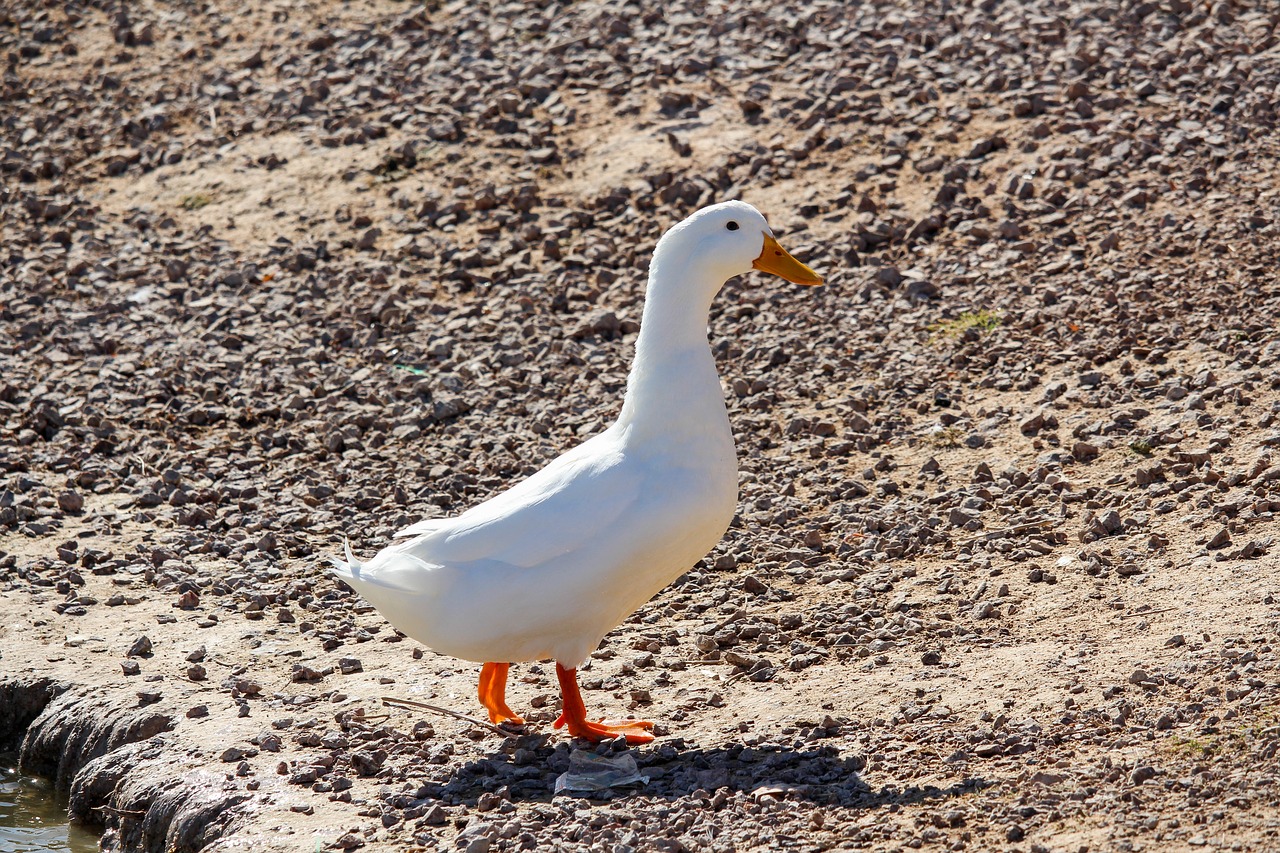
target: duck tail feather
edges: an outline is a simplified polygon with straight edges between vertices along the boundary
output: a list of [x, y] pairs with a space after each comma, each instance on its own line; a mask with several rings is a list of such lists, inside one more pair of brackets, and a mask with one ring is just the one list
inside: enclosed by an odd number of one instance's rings
[[353, 578], [362, 566], [354, 556], [349, 545], [349, 541], [345, 536], [343, 545], [346, 561], [334, 556], [329, 557], [332, 573], [344, 578]]

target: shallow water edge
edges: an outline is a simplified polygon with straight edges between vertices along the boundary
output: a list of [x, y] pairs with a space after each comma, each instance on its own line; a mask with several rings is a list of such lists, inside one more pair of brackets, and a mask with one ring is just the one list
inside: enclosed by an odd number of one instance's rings
[[19, 771], [16, 753], [0, 753], [0, 849], [9, 853], [93, 853], [99, 849], [97, 834], [69, 824], [66, 803], [57, 797], [52, 783], [47, 780], [23, 774]]

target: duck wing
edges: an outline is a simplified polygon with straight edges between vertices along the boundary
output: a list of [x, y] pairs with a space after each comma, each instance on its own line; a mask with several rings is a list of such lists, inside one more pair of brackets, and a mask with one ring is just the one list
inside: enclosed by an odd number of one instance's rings
[[390, 547], [430, 565], [458, 565], [480, 561], [501, 563], [525, 568], [540, 565], [614, 533], [616, 523], [641, 502], [645, 469], [629, 456], [604, 433], [561, 456], [525, 481], [452, 519], [430, 519], [400, 531], [397, 535], [417, 537]]

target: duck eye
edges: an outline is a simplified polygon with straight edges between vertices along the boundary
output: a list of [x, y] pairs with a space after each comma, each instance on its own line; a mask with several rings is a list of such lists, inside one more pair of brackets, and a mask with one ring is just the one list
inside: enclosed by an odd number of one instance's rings
[[739, 224], [735, 221], [729, 221], [726, 225], [727, 230], [731, 231], [735, 231], [739, 229]]

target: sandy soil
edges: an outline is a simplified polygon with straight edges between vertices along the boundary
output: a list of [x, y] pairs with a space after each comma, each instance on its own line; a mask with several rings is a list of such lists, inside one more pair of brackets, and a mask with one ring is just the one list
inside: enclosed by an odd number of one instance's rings
[[[1280, 278], [1277, 274], [1279, 17], [1265, 2], [986, 2], [937, 13], [906, 2], [717, 5], [242, 2], [85, 4], [0, 10], [4, 115], [0, 131], [0, 739], [71, 794], [71, 810], [114, 850], [1018, 850], [1276, 849], [1280, 825], [1277, 621], [1280, 515]], [[477, 716], [476, 667], [417, 647], [323, 569], [345, 536], [369, 554], [406, 522], [474, 505], [606, 425], [617, 412], [640, 311], [645, 264], [657, 235], [700, 205], [735, 196], [762, 207], [787, 247], [828, 278], [817, 292], [751, 277], [727, 285], [710, 322], [742, 465], [740, 513], [718, 548], [608, 637], [582, 675], [590, 710], [658, 721], [651, 747], [574, 744], [552, 729], [559, 701], [551, 665], [514, 667], [508, 700], [529, 724], [501, 735], [460, 718], [382, 703], [389, 696]], [[634, 758], [647, 782], [585, 798], [552, 793], [575, 748]]]

